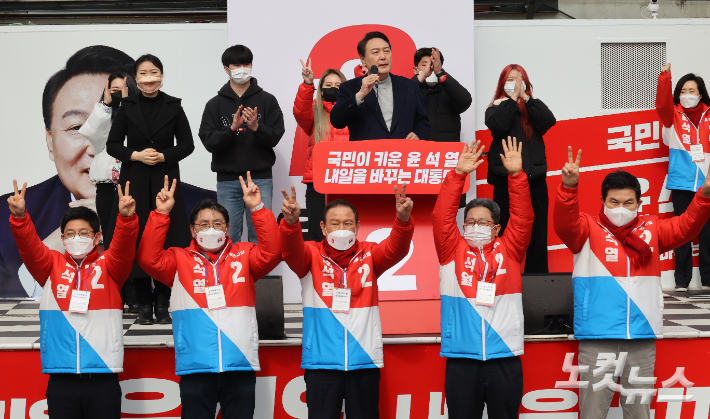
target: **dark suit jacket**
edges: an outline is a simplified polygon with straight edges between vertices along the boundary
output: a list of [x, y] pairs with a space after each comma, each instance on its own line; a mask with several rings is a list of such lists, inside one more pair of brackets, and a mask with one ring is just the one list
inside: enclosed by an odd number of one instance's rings
[[[106, 146], [108, 154], [122, 161], [119, 183], [125, 191], [126, 182], [130, 181], [130, 193], [136, 201], [136, 212], [139, 217], [139, 235], [136, 245], [138, 245], [150, 212], [155, 209], [156, 194], [162, 189], [166, 174], [171, 181], [176, 178], [178, 182], [175, 194], [175, 207], [180, 208], [185, 206], [180, 178], [179, 161], [189, 156], [194, 149], [193, 138], [187, 118], [181, 104], [181, 99], [170, 96], [161, 92], [162, 104], [150, 130], [145, 119], [140, 98], [140, 94], [124, 98], [113, 122]], [[171, 222], [166, 236], [165, 247], [188, 247], [191, 237], [187, 215], [179, 210], [171, 214]], [[141, 151], [152, 147], [165, 156], [165, 162], [150, 166], [138, 161], [130, 161], [133, 151]], [[131, 277], [148, 277], [136, 264]], [[113, 230], [118, 211], [117, 204], [113, 210], [110, 229]]]
[[424, 105], [423, 98], [417, 82], [407, 78], [391, 74], [394, 106], [391, 129], [388, 130], [378, 103], [374, 88], [364, 99], [364, 103], [358, 107], [356, 100], [356, 95], [362, 86], [362, 77], [349, 80], [341, 84], [339, 90], [339, 95], [330, 115], [332, 126], [339, 129], [348, 127], [350, 135], [350, 141], [355, 141], [375, 139], [404, 139], [410, 132], [414, 132], [421, 140], [428, 140], [430, 128]]

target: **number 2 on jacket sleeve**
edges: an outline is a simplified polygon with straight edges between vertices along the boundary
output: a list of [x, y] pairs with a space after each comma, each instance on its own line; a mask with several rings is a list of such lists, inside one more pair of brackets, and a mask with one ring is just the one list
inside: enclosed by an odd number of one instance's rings
[[231, 268], [236, 270], [232, 276], [233, 283], [235, 284], [239, 282], [245, 282], [245, 277], [239, 277], [239, 275], [242, 269], [242, 265], [241, 263], [237, 261], [233, 261], [230, 265]]
[[362, 274], [361, 280], [362, 288], [369, 287], [373, 286], [372, 285], [372, 281], [367, 281], [368, 278], [370, 273], [370, 269], [369, 265], [365, 264], [364, 264], [358, 269], [358, 273]]

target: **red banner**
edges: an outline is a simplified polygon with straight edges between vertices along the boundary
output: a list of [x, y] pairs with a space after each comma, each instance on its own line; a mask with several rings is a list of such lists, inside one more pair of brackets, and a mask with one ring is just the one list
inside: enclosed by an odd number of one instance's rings
[[[572, 272], [572, 255], [555, 234], [552, 217], [554, 201], [561, 180], [560, 171], [567, 159], [567, 147], [572, 145], [574, 157], [582, 149], [580, 184], [580, 211], [596, 215], [601, 207], [601, 182], [608, 173], [619, 169], [628, 171], [639, 179], [642, 191], [640, 214], [660, 215], [663, 219], [674, 215], [669, 191], [665, 187], [668, 170], [668, 148], [661, 140], [662, 127], [655, 110], [644, 111], [560, 121], [545, 135], [548, 175], [547, 181], [550, 204], [548, 224], [549, 267], [552, 272]], [[492, 198], [493, 187], [487, 184], [487, 161], [476, 172], [478, 196]], [[675, 265], [673, 250], [661, 256], [661, 271], [673, 270]], [[477, 138], [488, 147], [493, 139], [488, 130], [477, 132]], [[699, 265], [694, 251], [694, 267]], [[694, 242], [694, 250], [697, 249], [697, 238]]]
[[[353, 142], [320, 142], [314, 148], [314, 187], [318, 192], [326, 194], [393, 194], [393, 185], [407, 184], [407, 194], [438, 194], [442, 182], [448, 172], [455, 169], [463, 145], [459, 143], [440, 143], [425, 141], [399, 140], [372, 140]], [[468, 190], [469, 184], [467, 179], [464, 192]]]
[[[439, 344], [414, 344], [396, 345], [388, 344], [384, 346], [385, 362], [380, 385], [380, 417], [396, 419], [445, 419], [446, 415], [444, 387], [445, 359], [439, 357]], [[657, 419], [695, 419], [708, 417], [710, 406], [710, 367], [707, 361], [708, 340], [702, 339], [657, 340], [656, 383], [651, 405]], [[565, 368], [566, 354], [576, 354], [578, 344], [574, 341], [527, 342], [522, 360], [524, 373], [524, 395], [520, 409], [520, 419], [578, 418], [578, 389], [556, 388], [556, 383], [570, 381], [570, 367], [577, 364], [576, 355]], [[125, 372], [119, 375], [123, 394], [122, 418], [179, 418], [180, 414], [179, 378], [174, 375], [174, 351], [170, 349], [129, 349], [125, 351]], [[301, 347], [296, 346], [260, 347], [261, 372], [257, 373], [257, 399], [254, 419], [276, 419], [307, 418], [303, 372], [299, 367]], [[45, 393], [48, 376], [40, 374], [40, 351], [0, 351], [0, 363], [3, 367], [3, 378], [0, 382], [0, 418], [19, 419], [47, 419]], [[612, 402], [610, 417], [621, 417], [618, 393]]]

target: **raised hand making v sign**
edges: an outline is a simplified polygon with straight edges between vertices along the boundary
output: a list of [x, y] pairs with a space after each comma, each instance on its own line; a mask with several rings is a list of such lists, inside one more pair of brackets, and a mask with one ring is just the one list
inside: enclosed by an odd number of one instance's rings
[[175, 200], [174, 196], [177, 185], [177, 179], [173, 179], [172, 185], [170, 187], [169, 179], [166, 174], [164, 182], [164, 186], [161, 191], [157, 194], [156, 199], [156, 211], [163, 214], [169, 214], [175, 204]]
[[262, 203], [259, 187], [255, 184], [253, 182], [249, 171], [247, 171], [247, 183], [246, 185], [242, 176], [239, 177], [243, 193], [243, 199], [247, 207], [251, 210], [253, 210]]
[[9, 208], [11, 212], [13, 217], [18, 218], [22, 218], [26, 215], [25, 208], [25, 196], [27, 187], [27, 183], [24, 182], [21, 193], [18, 189], [18, 185], [16, 180], [13, 180], [14, 190], [14, 195], [10, 196], [8, 199]]
[[289, 225], [294, 225], [297, 221], [298, 223], [301, 210], [300, 206], [296, 199], [296, 193], [295, 186], [291, 186], [291, 196], [289, 197], [288, 193], [283, 188], [281, 191], [284, 197], [282, 208], [282, 212], [286, 221]]
[[314, 81], [314, 74], [312, 68], [312, 61], [309, 57], [307, 66], [302, 59], [300, 61], [302, 65], [302, 76], [305, 84], [309, 85], [313, 85]]
[[572, 148], [571, 146], [568, 146], [568, 161], [562, 169], [562, 177], [563, 185], [568, 188], [573, 188], [577, 187], [579, 179], [579, 172], [582, 150], [580, 149], [577, 156], [576, 161], [574, 160]]
[[129, 217], [135, 214], [136, 203], [134, 199], [130, 196], [129, 191], [130, 182], [126, 182], [125, 191], [125, 195], [123, 192], [120, 184], [117, 185], [117, 191], [119, 199], [119, 213], [125, 217]]

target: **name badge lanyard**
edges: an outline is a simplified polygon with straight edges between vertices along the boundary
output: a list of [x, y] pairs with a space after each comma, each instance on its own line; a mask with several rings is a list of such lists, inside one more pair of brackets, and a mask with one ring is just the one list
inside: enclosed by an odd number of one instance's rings
[[334, 270], [338, 275], [339, 276], [339, 280], [337, 288], [346, 288], [344, 283], [343, 278], [345, 275], [346, 268], [339, 272], [339, 266], [336, 265], [338, 264], [333, 264], [334, 268]]
[[[205, 268], [208, 264], [213, 267], [213, 274], [214, 272], [216, 276], [215, 279], [215, 286], [219, 285], [220, 281], [219, 276], [220, 276], [219, 269], [219, 262], [226, 248], [226, 246], [220, 253], [216, 263], [212, 263], [212, 261], [207, 258], [204, 254], [200, 253], [200, 256], [204, 259], [205, 263]], [[209, 278], [207, 274], [206, 275], [206, 286], [209, 286]], [[215, 268], [214, 270], [215, 266], [216, 264], [216, 270]]]
[[[77, 291], [81, 291], [81, 272], [82, 264], [86, 257], [84, 257], [84, 258], [78, 265], [76, 270], [77, 274], [77, 278], [76, 289]], [[84, 284], [84, 291], [88, 291], [88, 282]]]
[[227, 308], [226, 298], [224, 292], [223, 287], [220, 282], [219, 262], [226, 249], [224, 249], [219, 255], [216, 263], [211, 263], [213, 262], [203, 255], [202, 256], [205, 261], [205, 270], [208, 262], [212, 268], [215, 279], [215, 286], [209, 286], [209, 278], [206, 273], [206, 285], [205, 292], [209, 311], [221, 310]]

